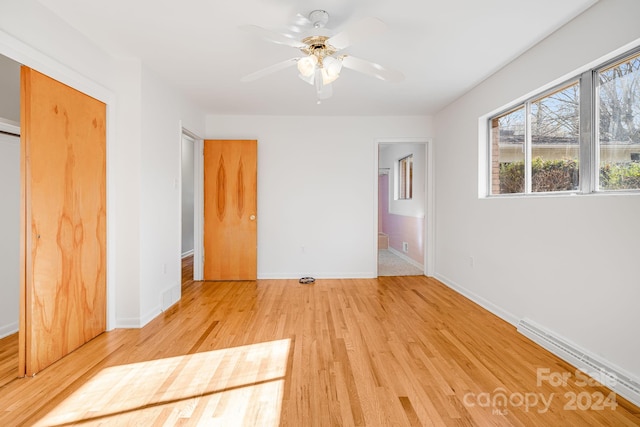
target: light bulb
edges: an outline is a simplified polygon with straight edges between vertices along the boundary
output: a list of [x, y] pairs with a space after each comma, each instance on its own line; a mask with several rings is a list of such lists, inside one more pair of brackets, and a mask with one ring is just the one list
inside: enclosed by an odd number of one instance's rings
[[325, 84], [328, 84], [336, 80], [339, 76], [342, 66], [342, 62], [341, 60], [331, 56], [328, 56], [323, 59], [323, 79]]
[[302, 58], [298, 60], [297, 65], [299, 71], [302, 76], [306, 77], [313, 76], [315, 68], [318, 61], [314, 55], [309, 55], [309, 56]]
[[339, 76], [339, 74], [331, 75], [329, 73], [327, 69], [323, 67], [322, 72], [322, 80], [324, 85], [327, 85], [331, 83], [336, 80]]

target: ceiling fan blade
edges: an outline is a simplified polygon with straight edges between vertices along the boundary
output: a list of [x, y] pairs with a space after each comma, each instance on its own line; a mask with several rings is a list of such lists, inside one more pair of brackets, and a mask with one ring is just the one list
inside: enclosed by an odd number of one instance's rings
[[404, 76], [402, 72], [384, 67], [379, 64], [364, 60], [351, 56], [343, 56], [342, 63], [344, 67], [366, 74], [370, 75], [379, 79], [391, 82], [400, 82], [404, 80]]
[[353, 44], [382, 33], [387, 29], [386, 25], [381, 20], [372, 17], [368, 17], [351, 25], [345, 30], [335, 35], [325, 42], [338, 50], [341, 50]]
[[267, 40], [275, 43], [289, 46], [297, 48], [301, 48], [307, 46], [300, 41], [294, 39], [282, 34], [254, 25], [243, 25], [238, 28], [243, 30], [254, 34]]
[[272, 73], [282, 70], [294, 65], [298, 62], [299, 58], [292, 58], [275, 64], [252, 73], [241, 78], [241, 82], [248, 82], [256, 80], [265, 76]]

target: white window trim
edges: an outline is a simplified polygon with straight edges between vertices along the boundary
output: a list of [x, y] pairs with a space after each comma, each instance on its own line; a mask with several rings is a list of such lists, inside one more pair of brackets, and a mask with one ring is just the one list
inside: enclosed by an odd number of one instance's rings
[[[602, 190], [598, 188], [599, 176], [598, 121], [597, 101], [597, 73], [626, 58], [640, 53], [640, 47], [637, 43], [632, 46], [626, 46], [615, 51], [605, 57], [591, 63], [566, 77], [554, 81], [537, 90], [532, 92], [501, 108], [479, 118], [479, 198], [516, 198], [603, 195], [640, 195], [640, 189], [610, 190]], [[530, 107], [532, 101], [539, 99], [563, 86], [578, 82], [580, 87], [580, 161], [579, 174], [580, 178], [578, 190], [539, 192], [531, 192], [531, 152], [530, 129], [531, 123], [529, 119]], [[491, 194], [492, 182], [492, 159], [491, 120], [522, 107], [525, 108], [526, 125], [525, 138], [525, 193]]]

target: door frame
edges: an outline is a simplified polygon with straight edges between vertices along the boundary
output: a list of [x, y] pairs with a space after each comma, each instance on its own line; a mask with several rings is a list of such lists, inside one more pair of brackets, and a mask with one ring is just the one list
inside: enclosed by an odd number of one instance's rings
[[431, 138], [376, 138], [374, 146], [374, 163], [373, 167], [374, 187], [374, 221], [373, 240], [374, 246], [372, 252], [374, 263], [374, 267], [375, 277], [378, 277], [378, 230], [379, 188], [378, 179], [379, 157], [379, 150], [381, 145], [422, 144], [425, 146], [425, 180], [424, 185], [425, 193], [424, 197], [425, 205], [425, 223], [423, 240], [425, 243], [423, 265], [423, 271], [426, 276], [434, 276], [434, 270], [435, 258], [434, 249], [435, 245], [434, 238], [434, 173], [433, 150], [433, 143]]
[[29, 67], [106, 104], [106, 260], [106, 288], [107, 293], [106, 304], [106, 331], [116, 328], [116, 318], [115, 253], [115, 244], [116, 239], [115, 226], [115, 198], [112, 190], [115, 186], [116, 173], [113, 160], [113, 140], [116, 133], [115, 121], [109, 119], [115, 117], [115, 93], [48, 56], [4, 32], [0, 30], [0, 54], [5, 56], [21, 64]]
[[[194, 281], [202, 280], [203, 274], [203, 236], [204, 232], [203, 207], [204, 203], [203, 174], [203, 143], [204, 139], [188, 129], [184, 127], [181, 120], [179, 126], [180, 130], [179, 137], [179, 143], [181, 148], [184, 135], [193, 140], [194, 148], [193, 152], [194, 178], [194, 236], [193, 271]], [[179, 242], [182, 243], [182, 215], [180, 210], [179, 228], [180, 232]], [[180, 159], [180, 180], [182, 179], [182, 153]], [[180, 196], [180, 200], [182, 200], [182, 181], [180, 181]]]

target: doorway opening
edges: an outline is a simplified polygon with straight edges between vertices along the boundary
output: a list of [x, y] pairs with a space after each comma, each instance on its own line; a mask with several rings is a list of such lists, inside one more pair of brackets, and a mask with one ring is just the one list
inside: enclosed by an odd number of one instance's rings
[[0, 286], [0, 387], [16, 378], [18, 370], [18, 333], [19, 317], [20, 261], [20, 68], [21, 64], [0, 54], [0, 95], [3, 99], [0, 103], [0, 196], [3, 201], [0, 211], [0, 233], [3, 237], [0, 241], [0, 276], [2, 280]]
[[0, 195], [3, 201], [0, 211], [0, 233], [3, 237], [0, 241], [0, 275], [2, 279], [0, 287], [0, 388], [4, 385], [16, 378], [18, 370], [18, 348], [19, 299], [20, 279], [19, 269], [20, 259], [20, 129], [18, 123], [9, 123], [8, 119], [0, 119]]
[[404, 139], [392, 141], [379, 141], [377, 147], [377, 225], [376, 230], [377, 276], [429, 275], [430, 270], [431, 244], [431, 193], [428, 189], [431, 182], [430, 175], [429, 156], [430, 145], [428, 141], [417, 139]]
[[[194, 208], [195, 194], [195, 170], [194, 172], [195, 158], [195, 140], [183, 131], [181, 142], [181, 224], [182, 228], [181, 237], [181, 257], [183, 265], [187, 259], [193, 267], [194, 243], [195, 233], [195, 212]], [[189, 270], [191, 277], [184, 278], [185, 270], [183, 267], [183, 275], [182, 280], [193, 280], [193, 268]]]

